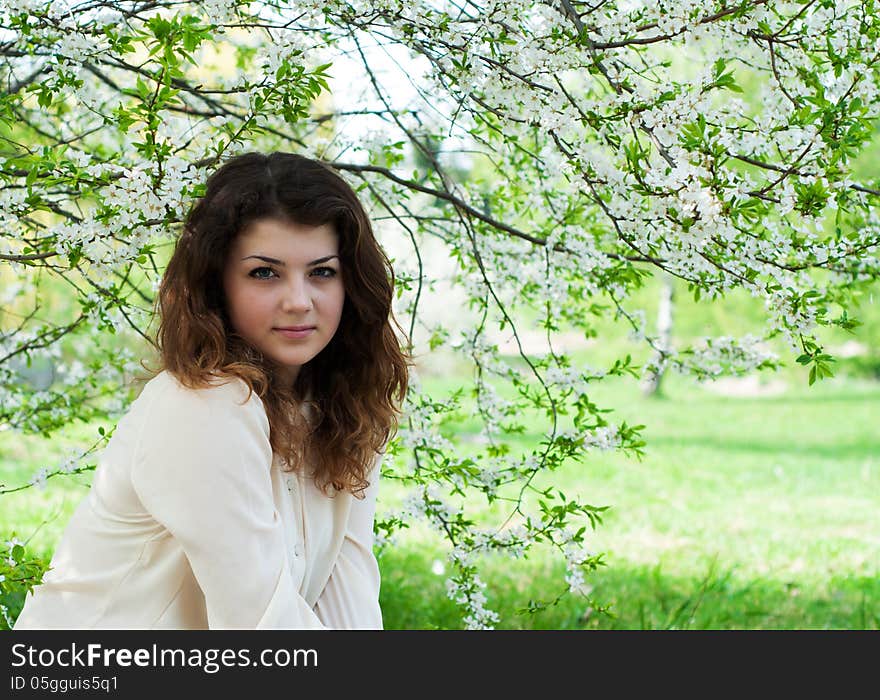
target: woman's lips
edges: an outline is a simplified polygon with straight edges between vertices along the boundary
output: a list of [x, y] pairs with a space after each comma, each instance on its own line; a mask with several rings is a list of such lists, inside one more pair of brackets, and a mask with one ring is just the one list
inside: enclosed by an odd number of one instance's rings
[[315, 327], [301, 327], [299, 328], [275, 328], [274, 330], [286, 338], [297, 339], [306, 337], [312, 333], [315, 329]]

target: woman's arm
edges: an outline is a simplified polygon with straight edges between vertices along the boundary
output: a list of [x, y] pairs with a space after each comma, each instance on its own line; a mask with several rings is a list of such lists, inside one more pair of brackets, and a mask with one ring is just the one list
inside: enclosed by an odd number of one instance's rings
[[320, 620], [329, 627], [347, 629], [382, 629], [382, 615], [379, 603], [380, 575], [377, 561], [373, 553], [373, 525], [382, 457], [380, 453], [369, 477], [370, 485], [365, 491], [363, 499], [353, 498], [346, 532], [339, 556], [329, 579], [314, 608]]
[[274, 504], [270, 471], [272, 460], [268, 423], [260, 399], [254, 394], [245, 405], [241, 405], [248, 392], [241, 381], [199, 390], [185, 389], [169, 376], [167, 385], [160, 387], [142, 430], [132, 465], [132, 483], [146, 510], [169, 530], [181, 545], [205, 597], [209, 628], [322, 628], [321, 622], [293, 585], [281, 521]]

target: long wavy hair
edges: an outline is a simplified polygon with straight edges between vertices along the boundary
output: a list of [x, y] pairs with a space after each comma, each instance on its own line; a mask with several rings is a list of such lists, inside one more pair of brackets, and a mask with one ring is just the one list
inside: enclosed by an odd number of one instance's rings
[[[156, 311], [160, 321], [156, 336], [159, 367], [151, 372], [169, 371], [186, 387], [202, 388], [214, 383], [217, 376], [239, 378], [262, 399], [269, 423], [271, 450], [283, 459], [287, 470], [299, 470], [307, 463], [313, 470], [316, 484], [327, 494], [330, 487], [359, 495], [368, 484], [367, 478], [377, 455], [397, 429], [401, 405], [407, 390], [410, 355], [403, 350], [395, 330], [406, 337], [393, 315], [394, 275], [390, 262], [376, 240], [368, 216], [353, 189], [328, 165], [296, 154], [277, 152], [269, 154], [249, 153], [231, 158], [208, 178], [204, 195], [190, 210], [157, 292]], [[338, 236], [345, 295], [341, 319], [335, 336], [317, 356], [301, 367], [293, 387], [280, 385], [261, 353], [233, 330], [228, 316], [223, 284], [223, 269], [234, 239], [255, 221], [269, 218], [310, 226], [331, 224]]]

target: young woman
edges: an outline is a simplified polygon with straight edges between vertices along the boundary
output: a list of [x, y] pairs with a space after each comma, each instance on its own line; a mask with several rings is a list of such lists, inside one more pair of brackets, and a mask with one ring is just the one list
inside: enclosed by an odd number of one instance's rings
[[406, 392], [409, 358], [401, 349], [392, 312], [393, 270], [373, 235], [370, 222], [355, 193], [338, 174], [319, 162], [288, 153], [250, 153], [232, 158], [208, 179], [204, 196], [191, 210], [161, 283], [157, 300], [159, 365], [117, 427], [98, 464], [90, 492], [74, 514], [52, 558], [51, 567], [22, 610], [14, 628], [380, 628], [379, 571], [372, 549], [373, 523], [381, 455], [396, 427], [399, 408]]

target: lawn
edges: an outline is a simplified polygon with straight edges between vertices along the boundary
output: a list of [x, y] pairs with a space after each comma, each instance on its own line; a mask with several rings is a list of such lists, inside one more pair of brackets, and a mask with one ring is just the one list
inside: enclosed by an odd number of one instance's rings
[[[532, 617], [516, 614], [529, 598], [555, 599], [563, 580], [563, 566], [541, 552], [531, 561], [487, 561], [488, 607], [500, 612], [502, 628], [686, 628], [739, 629], [878, 628], [880, 619], [880, 384], [832, 380], [808, 388], [804, 382], [773, 395], [721, 396], [685, 379], [671, 378], [662, 398], [643, 398], [632, 383], [622, 382], [597, 388], [593, 398], [629, 422], [646, 423], [647, 452], [641, 461], [607, 453], [555, 473], [552, 480], [567, 494], [577, 494], [589, 504], [612, 506], [589, 542], [594, 552], [605, 552], [607, 565], [591, 576], [595, 602], [612, 607], [613, 616], [595, 613], [583, 599], [572, 597]], [[445, 553], [431, 536], [421, 531], [411, 544], [381, 553], [387, 628], [433, 627], [450, 628], [460, 626], [453, 604], [445, 599], [443, 576], [431, 572], [445, 564]]]
[[[804, 380], [776, 393], [741, 396], [721, 395], [684, 378], [670, 377], [661, 398], [643, 398], [633, 382], [617, 381], [596, 387], [594, 401], [615, 410], [616, 419], [645, 424], [646, 456], [641, 460], [606, 452], [552, 474], [553, 481], [564, 491], [596, 506], [609, 505], [603, 524], [588, 537], [592, 551], [605, 553], [606, 565], [590, 576], [595, 604], [611, 606], [611, 614], [596, 612], [584, 598], [570, 596], [534, 616], [516, 612], [531, 599], [553, 600], [564, 587], [562, 564], [545, 551], [535, 550], [527, 560], [488, 559], [485, 563], [487, 606], [501, 614], [500, 628], [545, 628], [878, 629], [880, 621], [880, 384], [839, 378], [807, 387]], [[381, 596], [386, 628], [461, 628], [461, 615], [445, 594], [446, 551], [433, 533], [418, 524], [379, 554], [383, 583]], [[89, 474], [52, 479], [45, 490], [34, 488], [0, 496], [0, 534], [7, 536], [13, 531], [37, 554], [48, 556], [89, 482]], [[57, 464], [71, 447], [93, 441], [98, 425], [78, 426], [53, 440], [4, 433], [0, 442], [0, 481], [9, 487], [25, 483], [40, 466]], [[378, 511], [401, 498], [398, 486], [384, 483]], [[459, 436], [465, 440], [473, 426], [462, 422]], [[521, 436], [522, 444], [538, 440], [537, 434]]]

